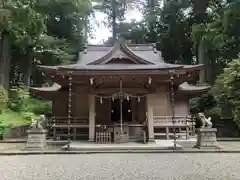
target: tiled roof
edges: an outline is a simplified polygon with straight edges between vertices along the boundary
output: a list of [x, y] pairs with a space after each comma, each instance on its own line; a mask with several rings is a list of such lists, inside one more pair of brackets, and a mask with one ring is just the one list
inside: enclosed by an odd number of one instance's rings
[[[105, 70], [109, 71], [114, 70], [147, 70], [182, 69], [197, 69], [202, 67], [202, 65], [189, 65], [169, 64], [164, 61], [160, 51], [157, 51], [154, 44], [126, 44], [123, 40], [119, 40], [113, 45], [89, 45], [84, 52], [79, 53], [79, 59], [77, 63], [72, 65], [50, 66], [39, 66], [43, 69], [56, 70], [65, 70], [63, 69], [70, 70]], [[121, 63], [121, 59], [127, 59], [131, 61], [131, 64]], [[109, 63], [114, 59], [118, 59], [118, 63], [116, 64]]]

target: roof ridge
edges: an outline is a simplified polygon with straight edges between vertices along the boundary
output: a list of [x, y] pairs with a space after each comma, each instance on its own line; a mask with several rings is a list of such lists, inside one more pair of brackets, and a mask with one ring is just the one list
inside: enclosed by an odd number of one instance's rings
[[[125, 42], [125, 41], [118, 40], [111, 48], [111, 45], [108, 51], [107, 51], [105, 55], [97, 60], [87, 64], [88, 65], [98, 64], [104, 61], [104, 59], [107, 59], [108, 58], [115, 53], [119, 48], [119, 50], [123, 49], [121, 50], [128, 55], [133, 57], [134, 58], [135, 58], [142, 63], [147, 64], [155, 64], [142, 58], [136, 55], [131, 49]], [[97, 47], [96, 45], [95, 47]]]
[[128, 43], [124, 43], [128, 46], [153, 46], [153, 43], [146, 43], [142, 44]]
[[128, 47], [126, 43], [124, 43], [119, 45], [127, 51], [127, 53], [128, 53], [132, 56], [143, 62], [147, 64], [155, 64], [142, 58], [138, 56]]

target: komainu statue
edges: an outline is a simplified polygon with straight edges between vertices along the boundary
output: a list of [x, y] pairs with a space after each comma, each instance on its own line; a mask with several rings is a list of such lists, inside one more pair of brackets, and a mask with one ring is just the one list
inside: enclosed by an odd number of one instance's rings
[[43, 114], [38, 117], [40, 118], [33, 119], [30, 127], [34, 129], [45, 129], [45, 125], [46, 119], [45, 114], [44, 116]]
[[212, 126], [211, 117], [206, 118], [204, 114], [205, 113], [198, 113], [198, 116], [202, 123], [201, 129], [202, 128], [212, 128]]

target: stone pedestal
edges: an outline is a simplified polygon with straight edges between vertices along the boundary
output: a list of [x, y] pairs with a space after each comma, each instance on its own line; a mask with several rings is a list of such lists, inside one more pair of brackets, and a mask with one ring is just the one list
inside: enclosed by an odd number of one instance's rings
[[43, 129], [29, 129], [31, 130], [27, 130], [28, 138], [26, 144], [25, 149], [42, 149], [46, 147], [46, 137], [47, 131]]
[[201, 148], [220, 148], [218, 144], [216, 139], [216, 135], [217, 129], [215, 128], [201, 128], [197, 133], [197, 142], [195, 146], [193, 146], [200, 149]]

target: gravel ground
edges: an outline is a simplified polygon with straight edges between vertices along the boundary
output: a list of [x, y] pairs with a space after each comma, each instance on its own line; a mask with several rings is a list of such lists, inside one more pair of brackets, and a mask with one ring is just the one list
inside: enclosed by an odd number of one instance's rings
[[20, 156], [0, 156], [0, 180], [240, 180], [240, 154], [182, 154], [166, 154], [99, 154], [77, 155], [52, 155]]

